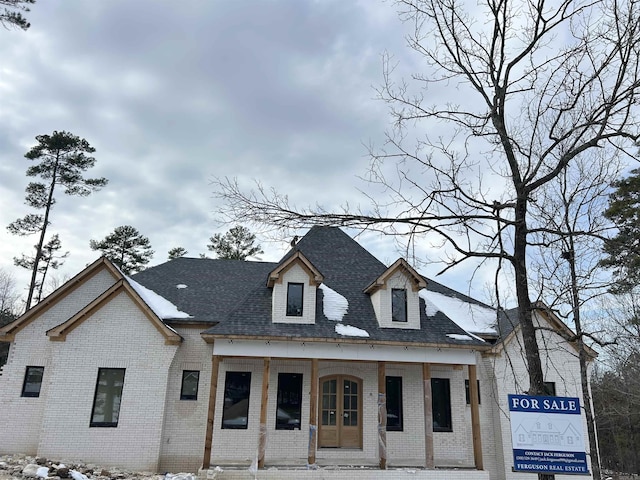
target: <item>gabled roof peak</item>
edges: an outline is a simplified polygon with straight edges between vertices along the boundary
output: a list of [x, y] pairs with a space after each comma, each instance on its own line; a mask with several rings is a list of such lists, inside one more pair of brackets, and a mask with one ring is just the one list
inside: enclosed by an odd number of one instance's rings
[[295, 251], [295, 253], [284, 260], [273, 270], [269, 274], [267, 283], [267, 287], [273, 287], [273, 285], [281, 280], [281, 275], [291, 268], [294, 265], [298, 264], [308, 273], [313, 283], [318, 286], [323, 282], [324, 278], [322, 274], [304, 254], [300, 251]]
[[399, 258], [378, 277], [364, 289], [364, 293], [373, 293], [379, 289], [384, 287], [389, 278], [397, 272], [404, 272], [412, 282], [412, 289], [415, 291], [426, 288], [427, 284], [424, 278], [412, 267], [408, 263], [405, 259]]

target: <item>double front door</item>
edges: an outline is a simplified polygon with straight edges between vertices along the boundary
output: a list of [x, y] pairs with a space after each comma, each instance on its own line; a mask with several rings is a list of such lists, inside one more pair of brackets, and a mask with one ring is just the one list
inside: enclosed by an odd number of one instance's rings
[[336, 375], [320, 378], [319, 392], [321, 399], [319, 413], [319, 448], [362, 448], [362, 381], [355, 377], [344, 375]]

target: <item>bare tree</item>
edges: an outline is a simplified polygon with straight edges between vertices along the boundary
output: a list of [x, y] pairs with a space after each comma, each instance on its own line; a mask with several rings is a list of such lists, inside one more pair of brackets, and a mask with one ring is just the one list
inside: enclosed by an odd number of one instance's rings
[[7, 28], [16, 27], [26, 31], [30, 26], [30, 24], [21, 12], [29, 12], [30, 10], [26, 5], [34, 4], [36, 0], [0, 0], [0, 6], [6, 7], [0, 10], [0, 24]]
[[384, 62], [384, 83], [378, 93], [389, 105], [395, 126], [381, 151], [373, 149], [369, 181], [382, 186], [389, 195], [387, 202], [375, 198], [371, 210], [330, 212], [318, 207], [294, 208], [285, 196], [262, 187], [246, 193], [232, 178], [215, 180], [216, 194], [225, 201], [220, 213], [233, 222], [247, 219], [280, 227], [297, 227], [319, 224], [380, 228], [388, 233], [410, 237], [436, 232], [457, 252], [448, 267], [470, 258], [493, 259], [512, 270], [529, 376], [529, 394], [544, 393], [543, 375], [532, 316], [527, 251], [533, 237], [543, 229], [531, 215], [530, 205], [550, 181], [562, 173], [570, 163], [595, 148], [611, 156], [622, 155], [638, 140], [637, 96], [640, 91], [639, 61], [640, 7], [635, 1], [598, 0], [562, 1], [486, 0], [477, 4], [454, 0], [399, 0], [401, 19], [414, 25], [408, 44], [424, 59], [424, 72], [413, 76], [411, 83], [393, 81], [393, 64], [388, 56]]

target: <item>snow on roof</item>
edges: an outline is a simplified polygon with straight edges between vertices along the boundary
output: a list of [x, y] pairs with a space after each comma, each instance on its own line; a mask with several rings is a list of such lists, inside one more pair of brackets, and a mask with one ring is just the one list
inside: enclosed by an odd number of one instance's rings
[[132, 287], [157, 316], [161, 319], [192, 318], [192, 316], [184, 312], [182, 312], [172, 303], [163, 297], [133, 280], [127, 276], [125, 276], [126, 279]]
[[[323, 283], [318, 287], [323, 290], [323, 314], [329, 319], [340, 323], [348, 310], [348, 302], [346, 298]], [[369, 337], [369, 333], [362, 329], [349, 325], [338, 323], [335, 327], [335, 332], [340, 335], [355, 337]]]
[[426, 308], [425, 308], [427, 316], [433, 316], [436, 312], [440, 311], [464, 330], [470, 333], [481, 334], [498, 334], [495, 327], [497, 320], [495, 310], [475, 304], [464, 301], [458, 298], [448, 296], [425, 289], [420, 289], [419, 296], [425, 300]]
[[459, 334], [454, 334], [450, 333], [445, 335], [447, 336], [447, 337], [458, 340], [463, 340], [463, 341], [467, 340], [469, 341], [473, 340], [471, 336], [467, 335]]
[[348, 303], [347, 299], [323, 283], [318, 287], [323, 290], [323, 313], [328, 319], [340, 322], [345, 314], [347, 313], [348, 307]]
[[340, 335], [346, 336], [359, 337], [369, 337], [368, 332], [362, 329], [349, 325], [345, 325], [341, 323], [337, 323], [335, 327], [335, 332]]

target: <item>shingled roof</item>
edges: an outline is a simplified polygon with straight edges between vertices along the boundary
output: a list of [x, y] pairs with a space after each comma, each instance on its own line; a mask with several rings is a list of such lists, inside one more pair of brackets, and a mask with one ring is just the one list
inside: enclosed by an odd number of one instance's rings
[[[370, 335], [365, 341], [460, 346], [479, 346], [487, 344], [476, 338], [463, 339], [467, 333], [441, 311], [426, 308], [424, 300], [420, 298], [420, 330], [379, 327], [370, 298], [365, 289], [386, 270], [386, 266], [339, 228], [325, 227], [313, 227], [278, 263], [182, 258], [175, 259], [144, 271], [132, 277], [139, 283], [161, 295], [192, 317], [187, 320], [177, 319], [169, 322], [176, 325], [185, 322], [207, 325], [204, 335], [275, 338], [340, 339], [347, 341], [363, 341], [352, 337], [344, 337], [335, 332], [336, 322], [325, 317], [323, 306], [323, 291], [318, 289], [316, 299], [316, 324], [293, 324], [273, 323], [271, 315], [272, 304], [271, 297], [272, 289], [267, 286], [268, 275], [297, 251], [301, 252], [324, 277], [323, 284], [347, 299], [349, 307], [341, 323], [365, 330]], [[490, 308], [484, 304], [435, 282], [426, 279], [427, 289], [466, 302]]]

